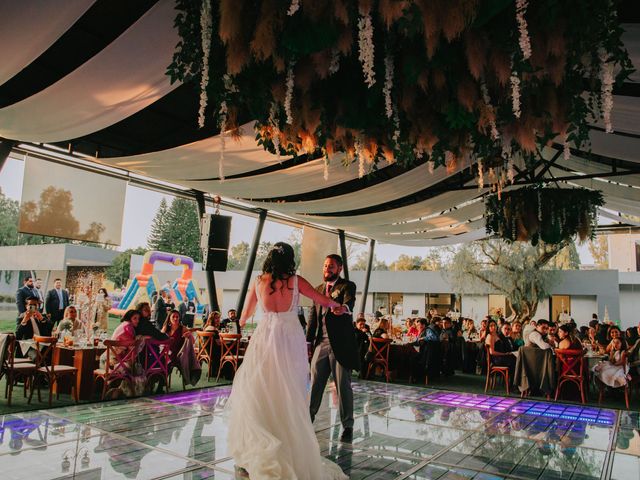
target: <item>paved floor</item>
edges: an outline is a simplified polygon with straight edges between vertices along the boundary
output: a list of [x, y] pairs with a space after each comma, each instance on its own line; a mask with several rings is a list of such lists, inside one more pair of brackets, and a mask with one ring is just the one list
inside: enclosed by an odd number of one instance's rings
[[[353, 479], [491, 479], [512, 478], [569, 479], [612, 479], [635, 480], [640, 478], [640, 413], [503, 397], [455, 393], [423, 388], [359, 381], [354, 385], [356, 419], [354, 440], [351, 445], [339, 443], [341, 430], [335, 406], [335, 396], [329, 391], [315, 425], [323, 454], [337, 462]], [[83, 405], [0, 416], [0, 479], [77, 479], [88, 480], [126, 478], [233, 479], [233, 460], [228, 457], [226, 446], [227, 427], [223, 412], [230, 386], [212, 388], [133, 400]]]

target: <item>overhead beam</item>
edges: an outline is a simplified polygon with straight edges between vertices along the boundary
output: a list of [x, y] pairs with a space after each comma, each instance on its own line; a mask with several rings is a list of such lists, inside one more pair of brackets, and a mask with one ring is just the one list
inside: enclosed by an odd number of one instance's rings
[[370, 239], [368, 256], [367, 267], [365, 275], [365, 283], [364, 283], [360, 305], [359, 313], [364, 313], [365, 311], [372, 269], [374, 257], [375, 243], [376, 243], [375, 239]]
[[15, 141], [8, 140], [2, 139], [0, 142], [0, 172], [1, 172], [8, 157], [16, 143]]
[[343, 262], [343, 269], [344, 277], [348, 282], [349, 278], [348, 261], [346, 245], [346, 241], [345, 234], [344, 230], [340, 229], [338, 231], [341, 255]]

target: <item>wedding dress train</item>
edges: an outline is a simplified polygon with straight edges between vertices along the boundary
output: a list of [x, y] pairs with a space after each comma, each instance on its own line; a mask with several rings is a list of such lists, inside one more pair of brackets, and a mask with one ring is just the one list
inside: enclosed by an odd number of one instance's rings
[[335, 480], [347, 478], [337, 465], [322, 457], [309, 414], [309, 385], [310, 379], [306, 340], [297, 315], [299, 293], [297, 276], [295, 276], [291, 306], [287, 312], [267, 312], [257, 287], [256, 295], [264, 313], [252, 337], [243, 361], [236, 374], [228, 404], [230, 410], [228, 442], [229, 451], [237, 466], [246, 469], [251, 480], [275, 479], [304, 480]]

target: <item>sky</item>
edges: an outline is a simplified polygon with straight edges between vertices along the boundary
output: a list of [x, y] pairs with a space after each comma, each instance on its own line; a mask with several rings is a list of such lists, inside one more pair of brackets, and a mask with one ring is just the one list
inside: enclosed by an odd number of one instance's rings
[[[170, 203], [171, 197], [157, 192], [129, 185], [127, 188], [124, 209], [122, 235], [122, 242], [118, 250], [146, 246], [147, 240], [155, 214], [163, 197]], [[12, 199], [20, 201], [24, 174], [24, 161], [12, 158], [8, 158], [0, 174], [0, 188], [5, 195]], [[251, 244], [257, 219], [239, 214], [223, 212], [232, 216], [231, 246], [244, 241]], [[426, 247], [412, 247], [376, 244], [375, 254], [377, 259], [390, 263], [397, 259], [401, 254], [425, 256], [430, 249]], [[270, 242], [287, 241], [295, 228], [275, 222], [266, 221], [261, 240]], [[356, 250], [366, 250], [367, 246], [363, 245]]]

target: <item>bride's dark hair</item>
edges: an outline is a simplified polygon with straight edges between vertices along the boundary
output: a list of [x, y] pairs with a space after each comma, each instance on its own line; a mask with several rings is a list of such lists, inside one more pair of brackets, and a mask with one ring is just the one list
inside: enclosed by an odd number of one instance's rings
[[285, 285], [287, 279], [295, 274], [296, 268], [293, 248], [289, 244], [282, 242], [277, 242], [269, 252], [265, 260], [261, 272], [270, 274], [272, 279], [270, 283], [271, 293], [275, 293], [275, 283], [280, 279]]

